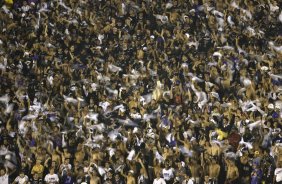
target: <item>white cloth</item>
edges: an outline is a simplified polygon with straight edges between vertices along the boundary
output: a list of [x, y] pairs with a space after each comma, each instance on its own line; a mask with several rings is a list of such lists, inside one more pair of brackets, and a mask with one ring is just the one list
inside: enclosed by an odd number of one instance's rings
[[135, 150], [131, 150], [128, 155], [127, 159], [131, 161], [135, 155]]
[[107, 102], [101, 102], [100, 101], [99, 106], [102, 107], [105, 112], [107, 108], [110, 104], [110, 103], [106, 101]]
[[154, 179], [153, 184], [166, 184], [165, 180], [162, 178], [156, 179], [158, 178]]
[[187, 179], [189, 180], [185, 180], [181, 183], [184, 184], [194, 184], [194, 181], [191, 179]]
[[55, 184], [59, 182], [59, 178], [57, 174], [51, 174], [53, 175], [49, 174], [48, 174], [44, 177], [46, 178], [44, 179], [47, 184]]
[[0, 183], [3, 184], [9, 184], [9, 176], [6, 174], [2, 176], [0, 176]]
[[28, 176], [25, 175], [23, 178], [19, 176], [17, 178], [16, 176], [15, 182], [19, 184], [25, 184], [25, 182], [28, 182]]
[[143, 117], [138, 113], [131, 113], [130, 116], [131, 118], [136, 119], [141, 119]]
[[172, 168], [166, 169], [164, 168], [162, 171], [163, 176], [166, 181], [168, 181], [172, 179], [174, 177], [173, 170]]
[[61, 175], [65, 175], [63, 174], [67, 172], [67, 170], [71, 170], [72, 169], [72, 165], [71, 164], [65, 165], [67, 164], [61, 164], [60, 167], [61, 172], [62, 171]]
[[198, 91], [195, 87], [193, 83], [191, 86], [193, 91], [194, 91], [197, 97], [197, 101], [199, 108], [200, 108], [202, 109], [204, 105], [208, 102], [207, 98], [207, 94], [206, 93], [202, 91]]
[[282, 10], [281, 12], [278, 19], [279, 19], [279, 20], [282, 24]]
[[26, 5], [27, 6], [22, 6], [21, 8], [23, 12], [28, 12], [30, 10], [30, 6]]
[[274, 174], [276, 177], [276, 182], [281, 182], [282, 180], [282, 168], [276, 168]]

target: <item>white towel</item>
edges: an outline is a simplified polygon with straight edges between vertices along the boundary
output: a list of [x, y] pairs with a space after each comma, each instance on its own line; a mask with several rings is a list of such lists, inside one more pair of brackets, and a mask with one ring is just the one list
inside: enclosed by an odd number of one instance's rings
[[131, 150], [128, 155], [127, 158], [127, 160], [133, 161], [132, 160], [135, 155], [135, 150]]

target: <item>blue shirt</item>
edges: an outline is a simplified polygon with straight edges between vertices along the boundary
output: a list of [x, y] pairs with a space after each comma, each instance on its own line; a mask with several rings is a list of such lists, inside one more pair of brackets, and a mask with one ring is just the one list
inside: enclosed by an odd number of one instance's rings
[[[260, 169], [257, 169], [253, 170], [252, 174], [251, 179], [251, 184], [259, 184], [261, 180], [262, 176], [262, 171]], [[253, 174], [254, 173], [256, 173], [256, 175]]]

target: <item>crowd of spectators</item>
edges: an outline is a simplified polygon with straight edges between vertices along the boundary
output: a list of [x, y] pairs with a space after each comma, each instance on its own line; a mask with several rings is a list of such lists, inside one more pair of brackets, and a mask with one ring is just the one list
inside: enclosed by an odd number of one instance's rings
[[86, 184], [166, 184], [282, 184], [282, 134], [281, 130], [282, 106], [282, 2], [277, 0], [67, 0], [5, 0], [0, 2], [0, 175], [0, 184], [41, 184]]

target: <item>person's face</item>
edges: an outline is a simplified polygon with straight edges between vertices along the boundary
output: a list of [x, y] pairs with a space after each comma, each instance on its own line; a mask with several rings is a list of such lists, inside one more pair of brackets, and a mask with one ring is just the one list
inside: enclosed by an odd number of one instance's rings
[[75, 51], [74, 50], [74, 46], [71, 46], [70, 49], [71, 52]]
[[128, 25], [129, 26], [131, 22], [131, 20], [130, 19], [126, 19], [125, 21], [126, 25]]
[[177, 164], [178, 168], [181, 168], [182, 167], [181, 162], [178, 162]]
[[44, 149], [42, 149], [42, 154], [45, 155], [46, 155], [46, 150]]
[[0, 174], [2, 177], [5, 173], [5, 170], [3, 169], [0, 170]]
[[57, 126], [54, 127], [54, 132], [58, 132], [59, 130]]
[[40, 148], [38, 148], [38, 153], [42, 154], [40, 153], [42, 153], [42, 149]]
[[22, 164], [22, 167], [25, 167], [27, 165], [26, 162], [22, 162], [21, 166]]
[[166, 163], [165, 166], [167, 168], [169, 168], [169, 163]]
[[38, 179], [38, 174], [34, 174], [33, 177], [35, 180]]
[[112, 178], [112, 173], [111, 172], [107, 172], [107, 174], [108, 178]]
[[135, 16], [135, 14], [133, 10], [130, 10], [129, 12], [130, 16]]
[[141, 21], [143, 18], [143, 13], [140, 13], [138, 17]]
[[115, 26], [113, 29], [113, 33], [115, 34], [119, 31], [118, 30]]
[[254, 170], [258, 168], [259, 167], [255, 164], [254, 163], [253, 168]]
[[115, 180], [118, 181], [120, 180], [120, 176], [119, 175], [115, 175]]
[[88, 166], [89, 164], [87, 160], [86, 160], [83, 162], [85, 166]]
[[69, 164], [69, 159], [65, 159], [65, 164]]

